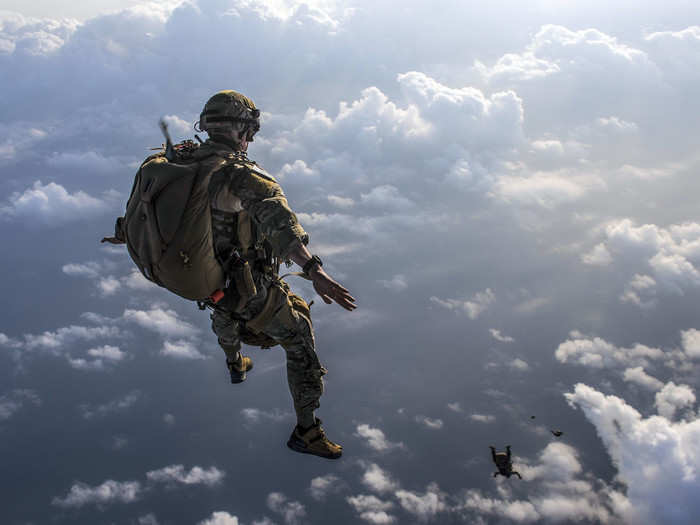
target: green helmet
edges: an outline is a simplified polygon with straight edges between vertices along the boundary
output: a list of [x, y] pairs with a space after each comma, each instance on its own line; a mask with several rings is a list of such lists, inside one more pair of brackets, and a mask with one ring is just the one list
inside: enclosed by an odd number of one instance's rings
[[253, 137], [260, 127], [259, 117], [260, 113], [251, 99], [242, 94], [232, 90], [224, 90], [213, 95], [206, 103], [200, 115], [199, 130], [206, 131], [209, 135], [224, 134], [232, 134], [242, 138], [241, 133], [245, 132], [247, 142], [252, 142]]

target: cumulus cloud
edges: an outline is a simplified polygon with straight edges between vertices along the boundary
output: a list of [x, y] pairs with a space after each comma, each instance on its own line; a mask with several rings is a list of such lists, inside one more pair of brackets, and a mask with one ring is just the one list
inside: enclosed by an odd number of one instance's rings
[[625, 365], [632, 365], [646, 367], [650, 361], [662, 359], [665, 355], [661, 349], [648, 347], [642, 344], [637, 344], [630, 348], [618, 347], [598, 337], [588, 338], [576, 333], [571, 333], [572, 338], [560, 344], [555, 352], [556, 359], [563, 363], [572, 362], [582, 365], [597, 368]]
[[189, 323], [180, 319], [177, 313], [173, 310], [165, 310], [161, 308], [155, 307], [147, 311], [141, 310], [126, 309], [123, 314], [123, 318], [128, 321], [133, 322], [146, 329], [154, 331], [164, 336], [173, 337], [185, 337], [195, 335], [199, 330]]
[[465, 313], [471, 320], [475, 319], [495, 302], [495, 294], [488, 288], [482, 292], [478, 292], [468, 300], [445, 299], [444, 300], [434, 296], [429, 297], [431, 302], [449, 310]]
[[373, 495], [358, 495], [346, 498], [346, 500], [359, 516], [363, 520], [376, 525], [394, 523], [397, 519], [392, 515], [386, 512], [394, 506], [393, 502], [381, 500]]
[[509, 367], [517, 371], [526, 371], [530, 369], [530, 367], [528, 363], [523, 360], [519, 358], [516, 358], [511, 361], [508, 364]]
[[433, 419], [426, 416], [420, 415], [415, 416], [415, 421], [431, 429], [438, 430], [443, 427], [443, 421], [438, 418]]
[[[627, 523], [651, 524], [656, 523], [693, 523], [700, 510], [697, 494], [699, 489], [696, 473], [700, 465], [700, 451], [697, 437], [700, 432], [700, 420], [696, 419], [674, 422], [661, 415], [653, 415], [646, 418], [624, 400], [614, 395], [606, 395], [587, 385], [578, 383], [570, 393], [565, 394], [567, 401], [573, 406], [581, 408], [586, 417], [595, 427], [618, 470], [618, 476], [627, 487], [626, 498], [619, 496], [619, 511]], [[686, 390], [670, 406], [685, 405], [688, 396]], [[671, 387], [667, 393], [679, 393], [678, 387]]]
[[404, 444], [401, 442], [392, 442], [387, 439], [384, 433], [381, 429], [365, 424], [359, 424], [356, 428], [355, 435], [367, 440], [366, 445], [375, 450], [381, 452], [390, 450], [396, 448], [403, 448]]
[[395, 495], [403, 509], [415, 516], [418, 520], [426, 522], [432, 519], [439, 513], [447, 510], [446, 496], [434, 482], [428, 486], [423, 494], [405, 490], [400, 490], [396, 491]]
[[683, 384], [677, 385], [673, 382], [668, 382], [655, 396], [655, 404], [659, 414], [669, 420], [673, 419], [677, 411], [693, 406], [696, 400], [695, 393], [691, 387]]
[[125, 359], [127, 354], [118, 347], [110, 345], [105, 345], [88, 349], [87, 354], [92, 359], [78, 358], [74, 358], [69, 355], [66, 356], [70, 365], [74, 368], [85, 370], [101, 370], [105, 369], [105, 364], [110, 364], [119, 362]]
[[192, 467], [189, 471], [185, 471], [184, 465], [172, 465], [156, 470], [147, 472], [146, 476], [148, 480], [157, 483], [173, 484], [178, 483], [186, 485], [191, 485], [200, 484], [208, 486], [220, 485], [226, 473], [213, 466], [207, 469], [197, 466]]
[[694, 358], [700, 357], [700, 331], [696, 329], [689, 329], [681, 332], [682, 344], [683, 348], [685, 352], [689, 357]]
[[99, 277], [102, 270], [101, 266], [98, 262], [92, 261], [84, 263], [72, 263], [63, 265], [62, 270], [65, 274], [73, 276], [82, 276], [90, 278], [95, 278]]
[[35, 391], [30, 389], [15, 389], [9, 393], [0, 396], [0, 422], [4, 421], [10, 418], [28, 404], [36, 406], [41, 405], [41, 400]]
[[604, 243], [599, 243], [588, 253], [581, 255], [582, 261], [586, 264], [596, 266], [605, 266], [609, 265], [612, 261], [612, 257], [610, 253], [606, 247]]
[[625, 369], [623, 376], [624, 380], [638, 384], [650, 390], [655, 391], [660, 390], [664, 385], [661, 381], [646, 373], [640, 365], [636, 367]]
[[491, 328], [493, 329], [489, 329], [489, 331], [493, 338], [501, 342], [502, 342], [508, 343], [516, 341], [513, 337], [501, 334], [500, 330], [495, 329]]
[[391, 478], [389, 474], [375, 463], [367, 465], [361, 480], [364, 485], [375, 492], [380, 493], [390, 492], [398, 488], [398, 483]]
[[381, 284], [384, 287], [392, 291], [396, 292], [400, 292], [406, 289], [408, 286], [405, 276], [401, 274], [398, 274], [393, 276], [390, 280], [378, 280], [377, 282]]
[[181, 339], [174, 341], [164, 341], [163, 346], [160, 351], [160, 354], [168, 357], [172, 357], [178, 359], [190, 360], [195, 359], [206, 359], [207, 357], [196, 348], [195, 342], [187, 340]]
[[11, 195], [6, 203], [0, 206], [0, 216], [6, 220], [21, 220], [27, 223], [39, 223], [49, 226], [54, 226], [99, 215], [110, 208], [110, 204], [106, 201], [91, 196], [83, 191], [79, 190], [71, 194], [62, 186], [53, 182], [44, 185], [40, 181], [36, 181], [32, 186], [23, 192], [16, 192]]
[[138, 517], [138, 525], [159, 525], [159, 523], [157, 519], [155, 514], [151, 513]]
[[329, 492], [335, 492], [342, 482], [339, 477], [333, 474], [326, 474], [328, 475], [315, 477], [311, 481], [309, 490], [313, 498], [319, 501], [323, 500]]
[[700, 260], [700, 224], [689, 222], [662, 227], [652, 224], [645, 224], [638, 226], [629, 218], [610, 222], [604, 229], [606, 238], [600, 249], [624, 259], [640, 260], [644, 263], [636, 265], [645, 273], [636, 273], [621, 296], [621, 300], [644, 306], [654, 306], [650, 301], [644, 302], [642, 295], [654, 295], [658, 289], [667, 293], [682, 295], [689, 290], [697, 288], [700, 283], [700, 273], [695, 266], [695, 262]]
[[100, 505], [118, 502], [119, 503], [131, 503], [137, 500], [142, 492], [142, 488], [140, 483], [136, 481], [119, 482], [112, 480], [107, 480], [99, 485], [94, 487], [78, 482], [71, 487], [67, 495], [63, 498], [56, 497], [52, 500], [52, 504], [63, 507], [72, 507], [79, 508], [89, 504]]
[[104, 404], [101, 404], [94, 407], [89, 404], [84, 404], [79, 407], [85, 419], [90, 419], [97, 416], [103, 416], [114, 413], [124, 412], [128, 410], [140, 399], [142, 394], [139, 390], [133, 390], [121, 398], [116, 399]]
[[447, 404], [448, 409], [454, 412], [460, 413], [463, 412], [463, 408], [461, 406], [459, 402], [453, 402]]
[[277, 492], [271, 492], [267, 498], [267, 505], [270, 510], [281, 515], [287, 525], [295, 525], [301, 522], [306, 517], [306, 509], [299, 501], [290, 501], [283, 493]]
[[198, 523], [198, 525], [239, 525], [239, 521], [237, 517], [225, 511], [214, 511], [210, 517]]
[[474, 413], [469, 416], [471, 420], [484, 423], [490, 423], [494, 421], [496, 419], [495, 416], [487, 414], [480, 414]]
[[71, 325], [67, 327], [62, 327], [54, 331], [46, 331], [40, 334], [24, 334], [21, 346], [28, 350], [43, 350], [57, 353], [68, 345], [80, 340], [91, 341], [98, 339], [116, 338], [124, 336], [120, 327], [105, 325], [106, 326], [89, 327], [78, 325]]
[[541, 452], [535, 464], [531, 464], [523, 458], [514, 458], [515, 469], [520, 472], [529, 485], [527, 500], [513, 499], [509, 487], [499, 487], [498, 492], [499, 498], [486, 497], [479, 489], [467, 489], [452, 509], [458, 511], [471, 511], [480, 514], [508, 519], [519, 523], [572, 521], [577, 522], [606, 523], [619, 523], [614, 514], [615, 499], [624, 500], [624, 495], [613, 490], [601, 480], [594, 480], [590, 474], [584, 472], [576, 449], [563, 443], [555, 442], [548, 444]]
[[287, 420], [293, 416], [290, 412], [280, 411], [279, 409], [275, 409], [272, 411], [266, 411], [256, 408], [241, 408], [241, 414], [246, 422], [249, 424], [256, 424], [264, 420], [279, 422]]

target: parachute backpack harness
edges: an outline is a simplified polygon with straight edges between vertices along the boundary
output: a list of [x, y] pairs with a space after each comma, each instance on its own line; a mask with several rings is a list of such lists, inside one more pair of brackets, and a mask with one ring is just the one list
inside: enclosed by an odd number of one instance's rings
[[[248, 160], [244, 152], [210, 146], [200, 147], [199, 143], [189, 140], [173, 145], [165, 123], [161, 121], [160, 126], [166, 139], [165, 150], [150, 156], [141, 165], [136, 175], [124, 216], [117, 218], [114, 237], [103, 238], [102, 242], [125, 244], [133, 261], [148, 280], [186, 299], [196, 301], [202, 310], [207, 305], [216, 304], [224, 298], [224, 290], [234, 289], [237, 306], [233, 311], [238, 311], [256, 292], [248, 262], [233, 254], [227, 261], [217, 257], [212, 229], [212, 218], [208, 186], [212, 175], [228, 164], [240, 169], [260, 170], [253, 162]], [[223, 142], [235, 137], [250, 142], [259, 128], [259, 111], [250, 99], [234, 91], [222, 91], [211, 97], [201, 112], [198, 129]], [[252, 242], [250, 217], [243, 213], [245, 220], [238, 221], [238, 236], [244, 252]], [[274, 340], [246, 332], [251, 342], [269, 347], [277, 344]], [[300, 305], [295, 305], [297, 310], [303, 310]]]
[[225, 286], [224, 270], [214, 254], [212, 239], [208, 186], [211, 175], [228, 162], [225, 158], [209, 153], [202, 155], [196, 142], [188, 141], [173, 146], [168, 135], [166, 125], [161, 122], [167, 140], [166, 151], [148, 157], [138, 170], [124, 216], [117, 219], [114, 238], [104, 238], [102, 242], [125, 243], [132, 259], [147, 279], [189, 300], [210, 300], [214, 302], [223, 296], [221, 291]]
[[[147, 279], [187, 299], [201, 302], [216, 303], [223, 298], [226, 279], [223, 261], [219, 261], [214, 250], [208, 187], [211, 175], [229, 163], [246, 162], [245, 152], [236, 153], [209, 148], [199, 148], [199, 144], [188, 140], [173, 146], [165, 124], [162, 120], [160, 125], [166, 139], [165, 151], [148, 157], [138, 170], [124, 216], [117, 219], [114, 237], [105, 238], [101, 241], [127, 245], [130, 256]], [[259, 112], [252, 101], [236, 91], [222, 91], [209, 98], [200, 117], [199, 130], [208, 132], [210, 136], [231, 136], [250, 142], [259, 128]]]

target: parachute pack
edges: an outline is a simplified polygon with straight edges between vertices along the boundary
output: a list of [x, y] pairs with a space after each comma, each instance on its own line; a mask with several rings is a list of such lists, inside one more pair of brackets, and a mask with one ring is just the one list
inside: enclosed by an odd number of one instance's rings
[[224, 271], [214, 252], [211, 227], [211, 214], [209, 204], [208, 186], [211, 175], [231, 160], [205, 148], [199, 149], [197, 143], [186, 141], [172, 147], [172, 154], [159, 153], [146, 159], [137, 172], [125, 215], [117, 220], [116, 238], [126, 243], [130, 256], [147, 279], [189, 300], [205, 300], [224, 288], [226, 279]]

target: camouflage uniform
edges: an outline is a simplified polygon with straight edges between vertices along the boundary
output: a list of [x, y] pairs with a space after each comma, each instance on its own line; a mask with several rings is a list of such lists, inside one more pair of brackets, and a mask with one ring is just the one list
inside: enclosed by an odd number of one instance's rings
[[[288, 285], [276, 276], [280, 261], [287, 260], [289, 252], [296, 240], [306, 245], [308, 237], [290, 208], [281, 188], [272, 177], [240, 153], [222, 144], [209, 140], [199, 149], [216, 148], [220, 156], [225, 149], [235, 160], [212, 175], [209, 185], [210, 204], [215, 251], [223, 265], [234, 248], [249, 263], [256, 292], [242, 304], [234, 286], [230, 285], [224, 298], [213, 307], [212, 328], [229, 362], [239, 359], [242, 342], [267, 347], [280, 344], [286, 352], [288, 381], [299, 423], [305, 427], [314, 424], [313, 411], [319, 407], [319, 399], [323, 392], [322, 376], [327, 372], [321, 365], [315, 350], [314, 335], [308, 307], [301, 298], [290, 292]], [[248, 232], [241, 234], [241, 226], [246, 230], [246, 224], [250, 224]]]

